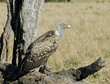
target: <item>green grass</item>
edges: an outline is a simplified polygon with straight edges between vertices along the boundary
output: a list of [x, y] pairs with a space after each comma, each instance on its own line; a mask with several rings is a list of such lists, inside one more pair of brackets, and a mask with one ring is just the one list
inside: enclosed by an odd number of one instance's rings
[[109, 2], [109, 0], [74, 0], [72, 1], [83, 2], [93, 2], [100, 3], [104, 3], [105, 1]]
[[[87, 3], [92, 2], [101, 3], [110, 2], [109, 0], [104, 1], [106, 0], [72, 0], [73, 4], [75, 2], [89, 2]], [[67, 2], [69, 0], [47, 0], [47, 2]]]
[[97, 72], [89, 76], [90, 80], [91, 79], [99, 78], [101, 76], [100, 73]]
[[88, 2], [90, 0], [76, 0], [79, 2]]
[[[2, 0], [2, 2], [6, 2], [6, 0]], [[1, 0], [0, 1], [1, 3]]]

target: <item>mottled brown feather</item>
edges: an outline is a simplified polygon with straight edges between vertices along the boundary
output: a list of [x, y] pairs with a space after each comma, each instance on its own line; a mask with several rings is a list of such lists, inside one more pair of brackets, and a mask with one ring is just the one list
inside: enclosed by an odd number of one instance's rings
[[25, 71], [30, 70], [36, 68], [37, 68], [41, 65], [44, 65], [47, 61], [50, 55], [51, 55], [56, 51], [58, 43], [58, 37], [55, 33], [55, 30], [51, 30], [49, 31], [38, 38], [28, 47], [25, 59], [27, 60], [24, 60], [22, 67], [22, 71], [27, 72]]

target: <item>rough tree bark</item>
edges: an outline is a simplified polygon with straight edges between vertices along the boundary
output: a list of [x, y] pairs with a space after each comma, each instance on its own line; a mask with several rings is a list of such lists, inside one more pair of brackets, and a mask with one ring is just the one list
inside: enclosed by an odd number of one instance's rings
[[7, 7], [8, 11], [6, 24], [4, 28], [4, 31], [2, 35], [0, 41], [1, 39], [0, 58], [0, 83], [3, 84], [8, 84], [6, 83], [15, 84], [17, 83], [22, 84], [26, 84], [26, 83], [30, 84], [34, 83], [39, 84], [62, 84], [66, 83], [73, 84], [79, 83], [86, 84], [85, 82], [78, 82], [90, 75], [101, 69], [103, 66], [101, 65], [105, 62], [100, 58], [95, 62], [92, 64], [88, 66], [80, 68], [76, 70], [74, 69], [64, 70], [57, 72], [52, 72], [48, 74], [48, 72], [44, 74], [44, 71], [45, 69], [41, 67], [39, 71], [40, 72], [34, 72], [26, 74], [25, 75], [21, 73], [23, 71], [20, 71], [20, 67], [22, 63], [22, 60], [25, 56], [26, 50], [29, 45], [38, 37], [38, 30], [39, 24], [40, 14], [44, 0], [7, 0]]
[[[25, 75], [22, 75], [22, 74], [19, 68], [18, 67], [8, 63], [4, 63], [0, 62], [0, 83], [2, 84], [6, 83], [7, 84], [17, 84], [15, 83], [22, 84], [87, 84], [87, 83], [82, 81], [82, 79], [84, 79], [90, 75], [98, 71], [102, 68], [104, 67], [104, 62], [105, 62], [101, 57], [95, 61], [91, 64], [87, 66], [76, 69], [76, 70], [72, 68], [67, 70], [63, 69], [61, 71], [55, 72], [50, 72], [50, 74], [46, 73], [44, 73], [46, 69], [45, 70], [42, 66], [39, 71], [40, 72], [31, 72]], [[19, 80], [19, 81], [16, 80], [20, 79]]]
[[18, 66], [18, 63], [15, 62], [19, 62], [19, 66], [20, 68], [20, 62], [22, 59], [25, 53], [28, 46], [37, 38], [38, 34], [38, 30], [40, 14], [43, 2], [43, 0], [7, 0], [7, 6], [8, 12], [6, 25], [4, 29], [3, 35], [2, 39], [3, 37], [3, 45], [1, 55], [1, 61], [8, 61], [6, 62], [11, 63], [15, 65], [17, 64]]

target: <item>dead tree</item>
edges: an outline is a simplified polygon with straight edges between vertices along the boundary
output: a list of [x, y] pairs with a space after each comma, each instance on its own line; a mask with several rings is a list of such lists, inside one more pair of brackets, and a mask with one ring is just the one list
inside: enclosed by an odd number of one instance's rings
[[[38, 31], [40, 16], [40, 14], [44, 0], [7, 0], [7, 7], [8, 11], [6, 24], [4, 28], [4, 32], [2, 34], [0, 41], [1, 41], [0, 54], [0, 83], [3, 84], [9, 83], [12, 84], [17, 84], [15, 83], [23, 84], [23, 83], [25, 84], [26, 82], [30, 84], [32, 83], [41, 84], [41, 83], [46, 84], [58, 84], [56, 83], [64, 84], [66, 78], [66, 82], [70, 84], [70, 83], [74, 84], [80, 82], [80, 80], [83, 84], [87, 84], [86, 83], [81, 81], [81, 80], [94, 73], [101, 69], [103, 66], [104, 61], [100, 58], [95, 62], [92, 64], [88, 66], [80, 68], [76, 70], [74, 69], [64, 70], [57, 72], [51, 72], [51, 73], [47, 71], [47, 73], [43, 73], [46, 72], [44, 68], [41, 67], [39, 71], [40, 72], [33, 72], [26, 74], [22, 74], [20, 70], [21, 64], [22, 66], [22, 61], [25, 56], [26, 50], [31, 43], [38, 37]], [[29, 80], [30, 78], [30, 82]]]
[[69, 3], [72, 3], [72, 0], [68, 0]]
[[7, 63], [0, 62], [0, 83], [2, 84], [6, 83], [4, 84], [18, 84], [16, 83], [21, 84], [87, 84], [86, 82], [82, 81], [84, 79], [90, 75], [98, 71], [102, 68], [104, 67], [104, 62], [105, 62], [101, 57], [95, 61], [91, 64], [87, 66], [76, 69], [76, 70], [72, 68], [67, 70], [63, 69], [61, 71], [55, 72], [48, 72], [50, 73], [49, 75], [47, 71], [47, 73], [43, 73], [45, 72], [44, 69], [45, 71], [44, 67], [41, 67], [39, 70], [39, 72], [31, 72], [25, 75], [22, 75], [22, 74], [19, 68], [18, 67], [11, 64]]
[[43, 0], [7, 0], [7, 10], [8, 8], [7, 20], [4, 30], [2, 37], [3, 42], [2, 43], [3, 45], [1, 51], [2, 49], [1, 56], [1, 61], [7, 61], [9, 63], [13, 63], [11, 64], [16, 65], [20, 66], [20, 62], [24, 56], [25, 53], [28, 46], [36, 39], [38, 35], [38, 31], [39, 19], [42, 6], [43, 2]]

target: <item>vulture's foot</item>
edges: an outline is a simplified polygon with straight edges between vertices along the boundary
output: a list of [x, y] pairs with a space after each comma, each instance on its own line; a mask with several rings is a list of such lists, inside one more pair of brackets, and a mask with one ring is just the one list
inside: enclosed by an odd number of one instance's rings
[[48, 68], [48, 67], [44, 65], [44, 66], [39, 69], [39, 72], [49, 75], [51, 75], [52, 71], [51, 72], [52, 68]]
[[52, 72], [51, 69], [52, 71], [52, 68], [48, 68], [47, 65], [44, 65], [44, 69], [49, 72]]

